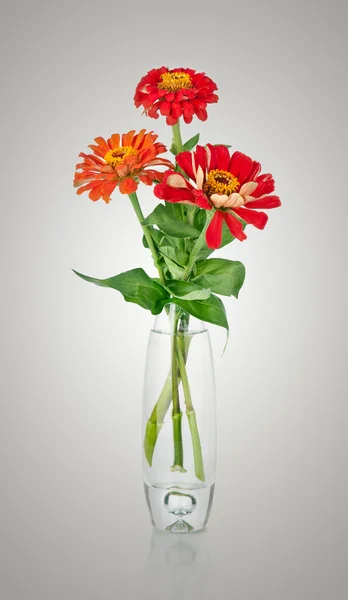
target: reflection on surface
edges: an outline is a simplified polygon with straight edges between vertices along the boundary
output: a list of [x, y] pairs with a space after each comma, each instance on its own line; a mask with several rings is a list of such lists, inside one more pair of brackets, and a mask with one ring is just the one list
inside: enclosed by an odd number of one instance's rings
[[190, 534], [173, 534], [158, 531], [154, 529], [151, 537], [146, 580], [146, 599], [155, 599], [159, 598], [169, 600], [190, 598], [190, 600], [209, 598], [209, 583], [212, 579], [213, 567], [209, 550], [209, 536], [206, 530]]

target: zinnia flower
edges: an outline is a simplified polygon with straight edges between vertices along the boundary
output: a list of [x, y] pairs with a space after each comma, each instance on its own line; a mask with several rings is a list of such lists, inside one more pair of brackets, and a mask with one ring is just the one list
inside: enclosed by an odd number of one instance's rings
[[217, 88], [216, 84], [204, 73], [197, 73], [193, 69], [178, 68], [170, 70], [164, 66], [159, 69], [152, 69], [142, 78], [136, 88], [134, 100], [136, 108], [143, 106], [148, 116], [157, 119], [160, 114], [166, 117], [167, 125], [175, 125], [182, 115], [186, 123], [191, 123], [195, 114], [202, 122], [207, 119], [206, 105], [218, 102], [218, 96], [213, 93]]
[[137, 190], [139, 181], [147, 185], [152, 185], [154, 180], [162, 181], [163, 174], [153, 167], [163, 166], [167, 168], [173, 168], [173, 164], [169, 160], [157, 157], [168, 149], [161, 143], [156, 141], [158, 136], [151, 132], [147, 133], [143, 128], [139, 133], [135, 134], [134, 130], [122, 135], [122, 140], [120, 134], [112, 134], [107, 141], [101, 137], [95, 138], [96, 145], [88, 146], [93, 150], [93, 154], [79, 153], [84, 162], [76, 165], [76, 169], [74, 181], [74, 186], [79, 188], [77, 194], [88, 191], [90, 200], [96, 201], [101, 198], [109, 204], [111, 194], [118, 185], [121, 194], [129, 194]]
[[241, 220], [263, 230], [269, 217], [264, 213], [255, 209], [271, 209], [281, 205], [279, 197], [272, 194], [275, 188], [274, 179], [270, 173], [260, 175], [261, 165], [244, 154], [237, 151], [230, 156], [228, 149], [222, 145], [214, 146], [209, 143], [206, 147], [198, 146], [195, 152], [184, 152], [177, 155], [176, 159], [179, 166], [189, 179], [193, 180], [194, 186], [182, 174], [169, 170], [164, 175], [163, 182], [155, 186], [154, 193], [160, 199], [171, 202], [182, 202], [196, 205], [203, 209], [209, 210], [216, 209], [206, 233], [206, 240], [208, 247], [216, 249], [220, 247], [222, 238], [222, 228], [224, 220], [233, 236], [242, 241], [246, 238]]

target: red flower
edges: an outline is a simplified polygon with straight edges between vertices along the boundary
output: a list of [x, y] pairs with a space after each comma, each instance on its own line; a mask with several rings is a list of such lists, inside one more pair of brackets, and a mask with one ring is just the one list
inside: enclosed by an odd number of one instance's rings
[[119, 134], [113, 134], [107, 141], [101, 137], [95, 138], [96, 145], [88, 146], [93, 150], [93, 154], [79, 154], [85, 160], [81, 163], [76, 165], [76, 169], [74, 181], [74, 186], [78, 188], [77, 195], [89, 190], [89, 198], [95, 202], [101, 198], [109, 204], [111, 194], [118, 185], [121, 194], [129, 194], [137, 190], [139, 180], [147, 185], [152, 185], [155, 180], [162, 181], [163, 173], [152, 168], [159, 166], [173, 168], [173, 163], [163, 158], [157, 158], [159, 154], [166, 152], [166, 147], [160, 142], [155, 142], [158, 136], [143, 129], [136, 135], [134, 130], [122, 135], [122, 140]]
[[218, 102], [218, 96], [213, 93], [217, 88], [216, 84], [204, 73], [198, 73], [191, 69], [180, 68], [169, 70], [164, 66], [159, 69], [152, 69], [142, 78], [136, 88], [134, 100], [136, 108], [143, 106], [148, 116], [157, 119], [160, 114], [166, 117], [167, 125], [175, 125], [182, 115], [186, 123], [191, 123], [195, 114], [201, 121], [207, 120], [206, 104]]
[[264, 228], [268, 219], [266, 214], [254, 209], [271, 209], [281, 205], [279, 197], [272, 194], [275, 188], [273, 178], [271, 174], [260, 175], [261, 165], [242, 153], [237, 151], [230, 156], [228, 149], [222, 145], [214, 146], [209, 143], [206, 147], [198, 146], [195, 152], [182, 152], [176, 158], [177, 162], [182, 171], [195, 183], [195, 187], [182, 175], [171, 170], [167, 171], [164, 175], [163, 182], [155, 186], [154, 193], [160, 199], [171, 202], [180, 202], [194, 204], [205, 210], [216, 209], [215, 213], [206, 233], [206, 240], [208, 247], [216, 249], [221, 245], [223, 220], [225, 221], [233, 236], [242, 241], [246, 239], [241, 220], [260, 229]]

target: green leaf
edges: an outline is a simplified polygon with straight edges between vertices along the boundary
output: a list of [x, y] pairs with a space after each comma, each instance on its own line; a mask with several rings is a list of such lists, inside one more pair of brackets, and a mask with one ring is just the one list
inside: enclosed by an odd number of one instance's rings
[[166, 201], [164, 203], [165, 209], [168, 215], [180, 219], [182, 219], [185, 213], [185, 205], [181, 203], [174, 203]]
[[185, 150], [190, 151], [197, 145], [199, 140], [200, 134], [198, 133], [187, 141], [183, 146]]
[[189, 301], [177, 298], [170, 300], [195, 317], [203, 321], [211, 323], [223, 327], [227, 330], [229, 329], [225, 308], [222, 301], [218, 297], [213, 294], [208, 299], [203, 300], [197, 300]]
[[194, 300], [204, 300], [210, 297], [211, 293], [210, 289], [205, 289], [201, 286], [191, 282], [185, 281], [174, 280], [167, 283], [166, 287], [169, 291], [174, 297], [189, 301]]
[[227, 296], [233, 295], [237, 298], [245, 279], [245, 267], [240, 261], [233, 261], [221, 258], [212, 258], [210, 259], [197, 262], [197, 273], [193, 281], [203, 287], [208, 287], [215, 293]]
[[206, 222], [206, 210], [202, 209], [199, 209], [195, 211], [193, 219], [193, 225], [201, 232]]
[[223, 144], [214, 144], [214, 146], [223, 146], [227, 148], [231, 148], [232, 147], [231, 145]]
[[135, 303], [155, 314], [159, 314], [161, 311], [169, 296], [165, 289], [158, 283], [150, 278], [142, 268], [137, 268], [107, 279], [99, 279], [90, 277], [82, 274], [74, 270], [75, 274], [86, 281], [99, 286], [110, 288], [117, 290], [122, 294], [127, 302]]
[[159, 253], [169, 258], [181, 266], [186, 266], [189, 258], [189, 256], [187, 253], [180, 249], [172, 246], [161, 245], [159, 248]]
[[176, 217], [173, 213], [173, 209], [165, 205], [159, 204], [149, 216], [144, 220], [143, 225], [157, 225], [160, 230], [171, 236], [181, 238], [197, 238], [200, 232], [196, 228]]
[[168, 256], [163, 255], [163, 259], [170, 273], [170, 275], [176, 279], [179, 279], [183, 277], [184, 273], [184, 268], [178, 265], [175, 261], [171, 260]]

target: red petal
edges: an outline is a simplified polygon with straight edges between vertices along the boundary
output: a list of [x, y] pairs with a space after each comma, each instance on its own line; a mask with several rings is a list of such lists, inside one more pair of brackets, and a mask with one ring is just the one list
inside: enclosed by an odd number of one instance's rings
[[227, 171], [228, 169], [231, 158], [228, 150], [224, 145], [219, 145], [215, 147], [216, 158], [217, 162], [217, 168], [223, 170]]
[[258, 200], [253, 200], [247, 203], [248, 207], [251, 208], [266, 209], [270, 209], [275, 208], [281, 206], [281, 202], [278, 196], [265, 196], [264, 198], [256, 199]]
[[184, 91], [180, 89], [181, 90], [176, 91], [175, 94], [175, 102], [182, 102], [182, 101], [184, 98]]
[[195, 198], [195, 202], [199, 207], [203, 209], [210, 210], [212, 209], [212, 207], [204, 193], [200, 190], [193, 190], [193, 194]]
[[275, 189], [275, 185], [274, 180], [272, 175], [268, 173], [256, 177], [255, 181], [259, 184], [255, 191], [251, 194], [254, 197], [258, 197], [263, 195], [272, 193]]
[[158, 184], [154, 187], [154, 194], [157, 198], [171, 202], [184, 202], [189, 201], [187, 202], [195, 203], [194, 196], [190, 190], [180, 189], [172, 187], [164, 183]]
[[211, 144], [207, 144], [208, 149], [209, 148], [211, 156], [210, 159], [210, 164], [208, 165], [208, 169], [211, 170], [217, 169], [216, 147]]
[[207, 229], [206, 234], [206, 242], [208, 247], [213, 249], [217, 249], [220, 247], [222, 239], [222, 228], [224, 217], [224, 212], [217, 210], [214, 215], [212, 220]]
[[176, 120], [182, 116], [183, 110], [181, 104], [176, 102], [172, 102], [171, 105], [171, 116]]
[[244, 232], [243, 229], [242, 223], [230, 213], [224, 212], [226, 213], [223, 213], [225, 221], [230, 231], [233, 236], [241, 241], [245, 240], [247, 237]]
[[246, 181], [250, 181], [250, 175], [252, 171], [253, 166], [253, 162], [251, 158], [244, 154], [237, 151], [233, 153], [231, 158], [228, 170], [236, 177], [237, 177], [241, 185]]
[[180, 104], [182, 104], [184, 120], [186, 118], [191, 118], [192, 121], [192, 117], [194, 114], [194, 109], [190, 101], [184, 101]]
[[[175, 125], [178, 121], [179, 119], [174, 117], [171, 115], [170, 115], [166, 117], [166, 121], [167, 125], [171, 126]], [[149, 115], [150, 117], [150, 112]]]
[[171, 108], [171, 103], [168, 101], [164, 100], [160, 103], [159, 107], [160, 109], [160, 113], [164, 116], [166, 116], [170, 114]]
[[195, 112], [199, 120], [200, 119], [202, 121], [206, 121], [208, 117], [208, 116], [207, 112], [205, 108], [195, 108]]
[[195, 177], [192, 163], [193, 153], [189, 152], [190, 151], [186, 151], [181, 153], [176, 156], [176, 161], [179, 166], [191, 179], [195, 181]]
[[150, 107], [149, 108], [147, 115], [152, 118], [158, 119], [159, 117], [158, 113], [159, 109], [158, 105], [154, 105]]
[[253, 161], [253, 165], [252, 170], [250, 174], [250, 180], [255, 180], [255, 179], [259, 174], [261, 170], [261, 164], [255, 161]]
[[207, 169], [207, 156], [205, 148], [202, 146], [198, 145], [194, 153], [196, 169], [197, 170], [200, 165], [204, 173]]
[[257, 228], [263, 230], [268, 220], [268, 215], [265, 213], [252, 210], [242, 207], [240, 207], [233, 210], [238, 215], [247, 223], [253, 225]]

